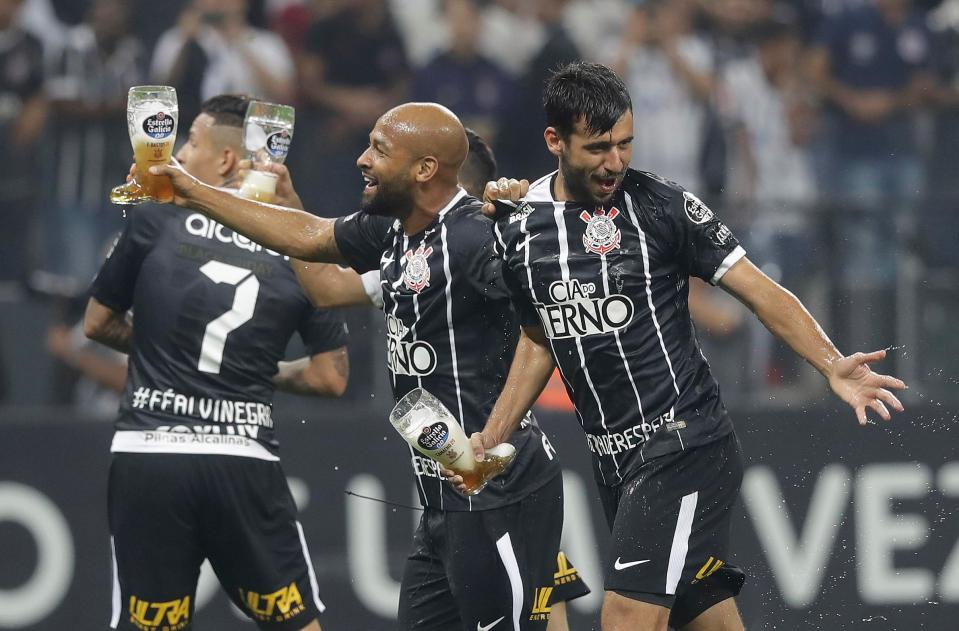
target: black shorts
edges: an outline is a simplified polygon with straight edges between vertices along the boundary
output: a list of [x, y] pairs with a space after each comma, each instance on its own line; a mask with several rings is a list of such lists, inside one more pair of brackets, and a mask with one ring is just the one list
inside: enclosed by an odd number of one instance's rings
[[201, 563], [208, 558], [229, 598], [263, 630], [299, 630], [310, 622], [325, 608], [319, 599], [314, 572], [281, 464], [247, 457], [218, 455], [114, 453], [110, 470], [108, 508], [114, 559], [113, 628], [144, 631], [179, 631], [192, 627], [196, 587]]
[[552, 603], [567, 602], [591, 593], [591, 591], [573, 564], [561, 549], [556, 556], [556, 563], [553, 578], [553, 584]]
[[738, 594], [745, 579], [744, 572], [729, 563], [728, 546], [731, 513], [742, 481], [743, 469], [737, 438], [732, 433], [718, 441], [649, 461], [629, 480], [617, 487], [600, 487], [600, 496], [612, 534], [610, 549], [605, 564], [605, 589], [635, 599], [671, 608], [670, 627], [681, 628], [714, 604]]
[[439, 631], [500, 629], [545, 630], [548, 622], [563, 520], [563, 477], [558, 476], [519, 502], [499, 508], [472, 512], [425, 510], [414, 536], [412, 553], [407, 560], [402, 581], [399, 610], [399, 629], [406, 631]]

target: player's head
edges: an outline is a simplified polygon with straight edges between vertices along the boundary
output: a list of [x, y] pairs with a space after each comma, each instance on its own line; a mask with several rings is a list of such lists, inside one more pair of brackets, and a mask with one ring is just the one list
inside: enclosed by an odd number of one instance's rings
[[380, 117], [370, 134], [369, 145], [356, 161], [366, 181], [362, 196], [362, 210], [371, 214], [392, 216], [402, 219], [409, 215], [420, 196], [428, 194], [432, 190], [453, 190], [457, 185], [457, 175], [468, 153], [468, 143], [464, 129], [458, 118], [448, 108], [432, 103], [408, 103], [393, 108]]
[[209, 99], [201, 105], [201, 112], [193, 121], [189, 131], [189, 136], [176, 155], [177, 159], [189, 173], [204, 183], [216, 186], [229, 186], [236, 177], [238, 163], [243, 157], [242, 138], [243, 123], [247, 107], [250, 101], [249, 97], [238, 95], [219, 95]]
[[612, 70], [600, 64], [584, 62], [575, 62], [556, 70], [548, 80], [544, 90], [543, 101], [548, 125], [544, 135], [549, 151], [559, 158], [560, 171], [570, 197], [577, 201], [601, 204], [609, 200], [621, 182], [630, 161], [633, 132], [633, 124], [631, 100], [625, 84]]
[[497, 167], [494, 155], [489, 145], [477, 134], [471, 129], [465, 128], [468, 141], [468, 155], [459, 172], [459, 183], [471, 196], [482, 199], [486, 183], [496, 178]]

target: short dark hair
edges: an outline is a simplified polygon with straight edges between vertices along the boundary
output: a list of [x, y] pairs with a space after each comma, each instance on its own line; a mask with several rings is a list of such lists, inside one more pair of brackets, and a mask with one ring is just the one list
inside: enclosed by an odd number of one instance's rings
[[248, 106], [251, 100], [249, 96], [224, 94], [212, 97], [201, 104], [201, 113], [212, 117], [216, 125], [242, 128]]
[[459, 172], [459, 181], [468, 193], [481, 198], [487, 182], [495, 179], [497, 167], [493, 151], [483, 138], [471, 129], [467, 128], [465, 130], [468, 139], [469, 149], [467, 157]]
[[544, 86], [543, 101], [547, 125], [555, 128], [562, 137], [566, 138], [573, 132], [578, 121], [583, 120], [586, 132], [591, 135], [609, 132], [625, 113], [633, 109], [628, 90], [621, 78], [609, 68], [601, 64], [577, 61], [554, 70]]

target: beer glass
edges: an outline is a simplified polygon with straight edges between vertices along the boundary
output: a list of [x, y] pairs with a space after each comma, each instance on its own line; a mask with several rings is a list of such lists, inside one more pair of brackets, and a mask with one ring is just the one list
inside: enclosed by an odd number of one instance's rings
[[[244, 124], [244, 146], [254, 164], [259, 163], [283, 163], [287, 156], [292, 139], [294, 122], [294, 107], [259, 101], [251, 101], [247, 109]], [[239, 191], [240, 195], [249, 199], [270, 203], [274, 198], [278, 176], [268, 171], [257, 170], [253, 168], [247, 174]]]
[[136, 174], [130, 181], [113, 189], [110, 195], [111, 202], [118, 204], [136, 204], [153, 201], [168, 202], [175, 197], [170, 177], [151, 175], [147, 170], [154, 165], [164, 165], [170, 162], [176, 137], [178, 114], [177, 96], [174, 88], [167, 86], [135, 86], [130, 88], [128, 98], [127, 118], [130, 138], [134, 151], [136, 166]]
[[463, 478], [467, 495], [476, 495], [485, 487], [489, 480], [505, 470], [515, 456], [515, 447], [507, 442], [486, 450], [484, 462], [476, 462], [469, 441], [461, 425], [438, 399], [422, 388], [416, 388], [403, 397], [396, 405], [390, 415], [390, 422], [398, 432], [414, 449], [438, 462]]

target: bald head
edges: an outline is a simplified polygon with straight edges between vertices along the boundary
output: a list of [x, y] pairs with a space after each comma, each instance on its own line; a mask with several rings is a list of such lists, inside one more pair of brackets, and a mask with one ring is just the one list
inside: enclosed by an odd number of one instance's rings
[[457, 116], [447, 108], [434, 103], [407, 103], [389, 110], [377, 122], [374, 134], [378, 129], [397, 148], [410, 154], [411, 159], [417, 159], [428, 156], [434, 157], [439, 165], [438, 174], [445, 179], [451, 176], [454, 180], [468, 153], [468, 142], [464, 128]]

